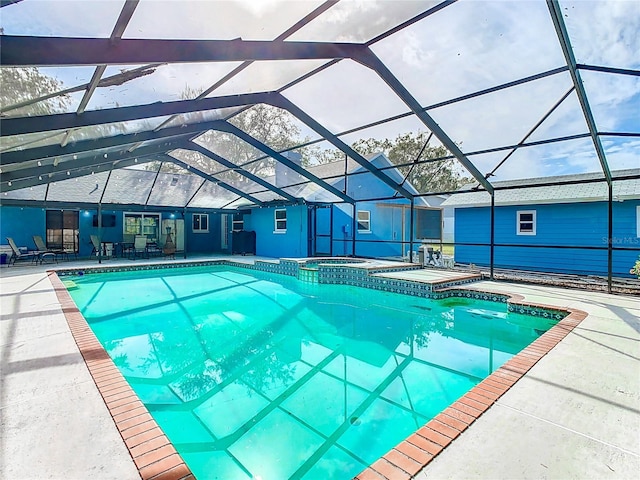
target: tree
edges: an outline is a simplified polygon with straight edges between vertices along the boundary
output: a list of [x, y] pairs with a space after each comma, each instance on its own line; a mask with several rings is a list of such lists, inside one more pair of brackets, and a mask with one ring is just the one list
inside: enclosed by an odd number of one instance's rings
[[[58, 80], [41, 73], [37, 67], [29, 67], [25, 68], [0, 68], [0, 107], [3, 111], [9, 107], [22, 102], [50, 95], [63, 89], [62, 83]], [[70, 97], [66, 95], [57, 96], [11, 111], [10, 115], [43, 115], [66, 111], [70, 103]]]
[[[306, 141], [301, 135], [300, 129], [289, 113], [284, 110], [269, 105], [257, 104], [240, 112], [228, 121], [262, 143], [277, 151], [282, 151]], [[197, 143], [253, 174], [263, 177], [274, 175], [276, 161], [237, 137], [227, 132], [209, 131], [197, 138]], [[219, 179], [236, 185], [240, 182], [248, 182], [247, 178], [235, 171], [226, 169], [213, 160], [204, 157], [200, 154], [192, 151], [182, 150], [176, 156], [193, 167], [200, 169], [208, 173], [225, 170], [215, 175]], [[186, 99], [196, 98], [200, 93], [187, 85], [181, 94], [181, 98]], [[182, 171], [178, 167], [165, 165], [162, 171]], [[147, 166], [151, 169], [159, 168], [155, 162]]]
[[[276, 151], [282, 151], [301, 143], [305, 140], [301, 138], [300, 128], [293, 122], [289, 113], [279, 108], [263, 104], [259, 104], [247, 109], [230, 119], [231, 123], [251, 136]], [[233, 135], [225, 132], [214, 132], [210, 131], [199, 137], [198, 142], [227, 159], [238, 165], [245, 165], [245, 169], [257, 175], [262, 176], [272, 175], [275, 171], [275, 162], [271, 157], [262, 158], [265, 154]]]
[[[357, 141], [351, 146], [361, 154], [384, 153], [413, 187], [421, 193], [443, 191], [453, 191], [469, 181], [456, 166], [455, 159], [436, 160], [450, 155], [447, 148], [426, 146], [428, 139], [426, 132], [400, 134], [395, 140], [370, 138]], [[309, 138], [302, 138], [302, 130], [287, 111], [269, 105], [259, 104], [243, 110], [228, 121], [275, 151], [283, 151], [307, 142]], [[253, 174], [264, 178], [275, 174], [276, 161], [232, 134], [218, 131], [209, 131], [197, 138], [197, 143]], [[236, 171], [228, 169], [196, 152], [183, 150], [175, 155], [193, 167], [212, 174], [217, 178], [241, 187], [242, 182], [248, 183], [247, 178]], [[296, 149], [302, 156], [302, 166], [307, 168], [336, 161], [344, 162], [345, 154], [337, 149], [323, 149], [316, 145]], [[180, 96], [185, 99], [198, 97], [199, 92], [187, 86]], [[180, 167], [164, 164], [163, 171], [181, 171]], [[159, 168], [154, 162], [149, 168]]]
[[463, 176], [462, 170], [457, 168], [457, 164], [454, 158], [444, 158], [451, 155], [444, 146], [427, 146], [429, 135], [425, 132], [410, 133], [412, 132], [398, 135], [395, 140], [386, 139], [382, 140], [370, 138], [357, 140], [352, 147], [362, 155], [366, 155], [379, 152], [385, 154], [393, 164], [398, 166], [398, 169], [411, 185], [420, 193], [454, 191], [471, 180]]

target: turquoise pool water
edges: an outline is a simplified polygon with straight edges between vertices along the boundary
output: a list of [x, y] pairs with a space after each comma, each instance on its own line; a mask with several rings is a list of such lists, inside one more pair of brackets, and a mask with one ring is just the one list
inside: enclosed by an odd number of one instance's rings
[[350, 479], [412, 433], [553, 325], [554, 321], [506, 312], [506, 305], [458, 298], [436, 301], [354, 287], [302, 283], [293, 278], [231, 267], [219, 266], [97, 274], [69, 277], [78, 285], [69, 292], [104, 347], [198, 479], [253, 479], [272, 480], [297, 479]]

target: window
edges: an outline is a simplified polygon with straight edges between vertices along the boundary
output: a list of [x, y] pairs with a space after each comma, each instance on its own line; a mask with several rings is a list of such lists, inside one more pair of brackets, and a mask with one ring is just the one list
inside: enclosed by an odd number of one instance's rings
[[148, 242], [158, 242], [160, 231], [160, 214], [150, 214], [128, 213], [124, 213], [124, 235], [130, 237], [134, 237], [137, 235], [143, 235], [147, 237]]
[[517, 235], [536, 235], [536, 211], [532, 210], [528, 211], [517, 211]]
[[244, 218], [243, 214], [238, 213], [233, 215], [232, 226], [232, 231], [236, 231], [235, 232], [244, 230]]
[[370, 216], [370, 211], [357, 211], [357, 231], [361, 233], [371, 233]]
[[443, 210], [438, 208], [433, 209], [429, 208], [416, 207], [414, 210], [415, 214], [415, 236], [419, 239], [438, 240], [442, 239], [443, 221]]
[[640, 205], [636, 207], [636, 219], [637, 227], [636, 236], [640, 238]]
[[285, 233], [287, 229], [287, 211], [284, 209], [275, 210], [275, 226], [274, 233]]
[[78, 253], [79, 249], [79, 241], [78, 237], [79, 231], [79, 211], [46, 210], [46, 247], [53, 250], [63, 250]]
[[192, 231], [195, 233], [209, 233], [208, 222], [208, 214], [193, 214], [192, 221]]

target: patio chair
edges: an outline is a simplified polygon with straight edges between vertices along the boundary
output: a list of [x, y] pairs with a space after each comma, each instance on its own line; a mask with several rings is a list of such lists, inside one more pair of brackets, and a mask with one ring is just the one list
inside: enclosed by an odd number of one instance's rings
[[33, 237], [34, 244], [36, 245], [36, 249], [38, 253], [38, 259], [41, 264], [46, 258], [50, 258], [56, 262], [59, 255], [64, 258], [67, 254], [64, 250], [60, 249], [60, 250], [51, 249], [47, 248], [47, 247], [41, 236], [35, 234]]
[[441, 260], [440, 262], [441, 254], [440, 250], [434, 250], [433, 248], [429, 247], [428, 249], [427, 247], [428, 258], [425, 265], [441, 266]]
[[157, 256], [161, 255], [163, 251], [162, 248], [160, 248], [156, 242], [150, 242], [152, 243], [147, 243], [146, 249], [147, 251], [147, 255], [150, 256]]
[[13, 261], [14, 266], [16, 262], [22, 260], [31, 260], [34, 264], [37, 260], [38, 256], [38, 252], [32, 251], [22, 252], [17, 246], [14, 241], [12, 237], [7, 237], [7, 240], [12, 250], [12, 254], [9, 259], [8, 266], [10, 266]]
[[148, 258], [147, 245], [147, 237], [143, 235], [136, 235], [134, 241], [134, 259], [139, 256], [144, 258]]
[[93, 256], [98, 254], [101, 250], [101, 243], [99, 237], [96, 235], [90, 235], [90, 239], [92, 244], [92, 251], [90, 255]]

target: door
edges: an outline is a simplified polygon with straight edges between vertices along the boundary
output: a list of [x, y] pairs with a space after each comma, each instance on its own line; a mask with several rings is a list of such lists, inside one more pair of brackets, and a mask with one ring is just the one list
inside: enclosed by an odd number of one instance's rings
[[162, 219], [162, 232], [160, 243], [162, 246], [166, 242], [167, 228], [170, 228], [171, 233], [173, 242], [175, 243], [176, 251], [184, 251], [184, 219], [177, 219]]
[[79, 212], [68, 210], [46, 210], [46, 247], [52, 250], [64, 250], [70, 253], [72, 252], [77, 254], [79, 251]]
[[225, 251], [229, 249], [229, 237], [231, 228], [230, 227], [230, 219], [231, 215], [227, 214], [221, 214], [221, 250]]
[[311, 205], [309, 213], [309, 251], [312, 256], [332, 256], [332, 236], [333, 210], [332, 205]]

